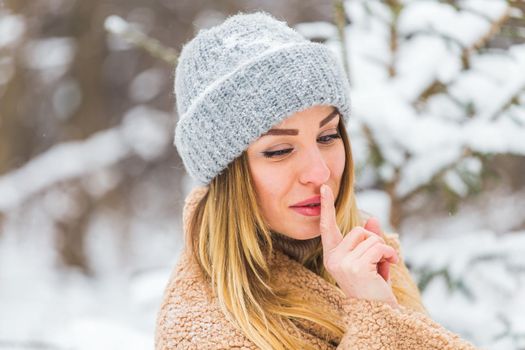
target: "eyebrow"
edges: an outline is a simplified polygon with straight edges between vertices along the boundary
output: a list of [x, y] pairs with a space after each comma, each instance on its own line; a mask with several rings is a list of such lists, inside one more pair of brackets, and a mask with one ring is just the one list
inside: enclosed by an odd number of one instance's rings
[[[267, 132], [261, 135], [262, 138], [262, 136], [273, 135], [298, 135], [299, 131], [300, 130], [294, 129], [288, 129], [272, 128]], [[340, 114], [337, 108], [333, 108], [335, 109], [318, 124], [320, 128], [327, 124], [329, 122], [338, 115], [340, 115]]]

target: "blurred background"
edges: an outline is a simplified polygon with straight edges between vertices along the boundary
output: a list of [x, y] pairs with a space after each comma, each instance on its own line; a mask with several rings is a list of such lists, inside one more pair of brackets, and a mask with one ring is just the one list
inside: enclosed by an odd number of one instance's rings
[[353, 115], [349, 131], [356, 165], [358, 206], [378, 217], [386, 229], [400, 234], [404, 255], [433, 319], [485, 349], [525, 349], [525, 74], [525, 2], [501, 0], [365, 0], [330, 1], [222, 0], [89, 0], [0, 0], [0, 349], [152, 349], [155, 318], [167, 279], [182, 247], [181, 214], [184, 198], [195, 184], [189, 179], [172, 142], [177, 117], [173, 92], [174, 70], [181, 47], [202, 29], [209, 28], [236, 13], [263, 10], [288, 23], [307, 38], [328, 45], [342, 62], [352, 86]]

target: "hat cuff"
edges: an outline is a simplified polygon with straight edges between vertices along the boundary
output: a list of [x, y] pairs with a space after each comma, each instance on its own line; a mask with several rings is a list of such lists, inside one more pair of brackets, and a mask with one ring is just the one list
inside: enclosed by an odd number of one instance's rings
[[350, 114], [350, 87], [340, 63], [324, 44], [306, 42], [283, 45], [275, 50], [268, 51], [235, 69], [232, 73], [208, 86], [180, 118], [175, 131], [175, 144], [186, 168], [190, 175], [202, 183], [207, 184], [224, 169], [261, 135], [291, 115], [314, 105], [331, 105], [338, 108], [346, 123]]

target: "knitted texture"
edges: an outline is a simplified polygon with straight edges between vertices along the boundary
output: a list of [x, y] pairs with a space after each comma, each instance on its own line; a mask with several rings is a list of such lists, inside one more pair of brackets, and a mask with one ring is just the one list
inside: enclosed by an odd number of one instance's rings
[[[398, 237], [396, 234], [385, 234], [386, 242], [395, 248], [401, 261], [391, 267], [392, 287], [400, 306], [398, 310], [383, 302], [351, 298], [346, 298], [339, 288], [329, 283], [280, 251], [276, 251], [269, 262], [277, 283], [299, 290], [306, 300], [324, 307], [326, 311], [339, 314], [342, 318], [342, 327], [347, 330], [341, 339], [327, 330], [308, 320], [296, 320], [297, 329], [287, 329], [289, 333], [298, 335], [318, 349], [397, 349], [401, 350], [426, 349], [458, 349], [473, 350], [474, 346], [430, 319], [420, 302], [414, 304], [413, 299], [420, 299], [419, 293], [402, 259]], [[209, 284], [204, 279], [187, 249], [182, 254], [166, 288], [157, 319], [155, 346], [157, 350], [176, 349], [258, 349], [222, 312]], [[206, 192], [206, 188], [197, 188], [187, 197], [183, 213], [184, 227], [186, 231], [193, 209]], [[296, 334], [298, 328], [301, 334]]]
[[294, 113], [315, 105], [330, 105], [338, 108], [345, 122], [350, 116], [350, 88], [341, 63], [325, 45], [307, 40], [296, 31], [266, 12], [261, 11], [247, 14], [239, 13], [228, 18], [221, 24], [211, 28], [200, 30], [194, 38], [183, 46], [176, 69], [174, 87], [179, 120], [176, 127], [174, 143], [188, 173], [202, 184], [207, 184], [225, 168], [262, 134]]
[[314, 238], [303, 240], [298, 240], [276, 232], [273, 232], [272, 237], [273, 244], [275, 249], [278, 249], [293, 259], [299, 262], [303, 261], [319, 244], [321, 240], [320, 236]]

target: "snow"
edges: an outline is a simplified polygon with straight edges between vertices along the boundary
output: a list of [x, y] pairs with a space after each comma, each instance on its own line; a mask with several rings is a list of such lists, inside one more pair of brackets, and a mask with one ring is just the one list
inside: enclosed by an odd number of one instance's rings
[[110, 32], [118, 35], [119, 34], [123, 34], [129, 30], [129, 25], [125, 20], [118, 16], [114, 15], [107, 17], [104, 23], [105, 28]]
[[152, 68], [144, 71], [137, 75], [132, 81], [129, 88], [129, 94], [132, 100], [138, 103], [143, 103], [147, 102], [151, 100], [160, 94], [163, 90], [164, 86], [166, 82], [166, 77], [164, 71], [160, 69], [156, 68]]
[[21, 168], [1, 177], [0, 182], [0, 191], [3, 195], [0, 199], [0, 210], [6, 210], [11, 207], [17, 206], [30, 196], [41, 190], [51, 186], [59, 181], [66, 180], [114, 163], [128, 154], [128, 149], [121, 141], [119, 131], [114, 129], [97, 133], [84, 142], [78, 141], [63, 143], [53, 147], [29, 162]]
[[516, 45], [509, 51], [510, 55], [504, 55], [496, 53], [474, 56], [472, 60], [473, 69], [469, 72], [462, 74], [451, 87], [451, 93], [457, 98], [467, 103], [472, 103], [474, 108], [478, 113], [480, 119], [494, 119], [505, 104], [509, 102], [516, 93], [525, 89], [525, 44], [521, 45]]
[[68, 66], [73, 60], [76, 49], [76, 44], [74, 39], [66, 37], [55, 37], [29, 41], [26, 45], [25, 50], [25, 62], [27, 66], [32, 69], [41, 70], [65, 66]]
[[522, 19], [524, 15], [524, 13], [521, 9], [514, 7], [509, 11], [509, 15], [511, 18], [515, 18]]
[[117, 323], [101, 318], [84, 318], [86, 319], [74, 320], [63, 329], [57, 330], [57, 339], [59, 339], [61, 346], [80, 350], [103, 349], [116, 349], [123, 348], [132, 350], [153, 349], [153, 340], [150, 334], [127, 328]]
[[[172, 144], [172, 115], [146, 105], [162, 94], [168, 79], [152, 66], [138, 74], [129, 85], [129, 98], [135, 105], [124, 113], [121, 124], [83, 139], [54, 145], [19, 168], [0, 175], [0, 347], [24, 348], [30, 344], [57, 349], [152, 349], [155, 320], [164, 289], [182, 247], [181, 212], [173, 212], [171, 204], [184, 198], [173, 198], [174, 189], [154, 185], [165, 182], [155, 174], [129, 188], [130, 206], [123, 212], [109, 205], [90, 214], [83, 241], [89, 273], [64, 267], [59, 255], [61, 222], [78, 220], [85, 209], [72, 180], [94, 198], [100, 198], [123, 182], [127, 175], [116, 165], [131, 157], [137, 157], [144, 168], [167, 153]], [[448, 188], [462, 198], [468, 196], [470, 181], [478, 181], [484, 167], [475, 153], [525, 155], [525, 45], [513, 45], [509, 50], [471, 51], [468, 70], [461, 61], [462, 49], [480, 41], [503, 15], [515, 12], [505, 0], [458, 0], [458, 10], [443, 1], [404, 0], [398, 23], [397, 52], [390, 51], [390, 24], [392, 14], [384, 2], [375, 0], [348, 0], [346, 10], [351, 22], [345, 29], [352, 90], [352, 113], [349, 131], [355, 164], [358, 207], [376, 217], [387, 231], [391, 207], [391, 196], [377, 187], [381, 181], [395, 185], [392, 192], [399, 200], [438, 177]], [[483, 193], [470, 205], [461, 206], [455, 214], [434, 212], [425, 217], [406, 217], [399, 230], [403, 253], [416, 280], [423, 286], [423, 300], [433, 319], [485, 349], [525, 348], [525, 254], [525, 231], [514, 229], [522, 226], [525, 209], [525, 191], [508, 189], [503, 183], [495, 192]], [[48, 83], [63, 75], [76, 57], [76, 43], [69, 37], [56, 37], [23, 42], [21, 61]], [[83, 93], [75, 80], [60, 79], [54, 91], [51, 104], [59, 121], [67, 121], [82, 101]], [[0, 48], [17, 45], [25, 34], [26, 19], [0, 11]], [[335, 26], [324, 21], [299, 24], [295, 28], [307, 37], [326, 38], [326, 45], [342, 59]], [[110, 50], [123, 50], [132, 47], [120, 38], [133, 27], [120, 17], [110, 16], [105, 22]], [[0, 84], [5, 84], [13, 74], [14, 60], [8, 56], [0, 58]], [[130, 16], [151, 26], [154, 14], [137, 8]], [[196, 184], [190, 177], [180, 179], [183, 196]], [[203, 28], [225, 18], [218, 16], [207, 18], [205, 12], [199, 23]], [[435, 83], [444, 88], [422, 100], [421, 95]], [[416, 208], [429, 204], [416, 195], [410, 205]], [[369, 161], [379, 153], [379, 164]]]
[[64, 79], [59, 85], [53, 95], [52, 102], [55, 116], [62, 120], [67, 120], [72, 116], [79, 106], [82, 100], [82, 93], [79, 85], [76, 80], [72, 79]]
[[171, 136], [172, 130], [170, 126], [171, 117], [168, 113], [153, 109], [142, 105], [138, 105], [127, 112], [124, 117], [121, 132], [123, 139], [134, 152], [146, 160], [152, 160], [162, 155], [165, 149], [171, 145]]
[[[463, 1], [460, 6], [470, 10], [458, 11], [448, 4], [434, 1], [408, 1], [400, 14], [398, 28], [401, 37], [415, 33], [419, 34], [401, 39], [395, 57], [391, 57], [388, 28], [385, 22], [389, 18], [384, 6], [376, 1], [353, 1], [348, 3], [347, 12], [353, 22], [347, 29], [353, 104], [353, 116], [372, 131], [373, 140], [380, 146], [381, 155], [386, 161], [376, 170], [385, 181], [393, 179], [396, 167], [400, 167], [401, 178], [396, 190], [401, 197], [427, 183], [436, 174], [456, 163], [468, 149], [483, 153], [495, 154], [502, 153], [525, 154], [525, 130], [515, 126], [524, 116], [523, 106], [514, 106], [501, 114], [507, 104], [524, 89], [525, 63], [522, 46], [514, 45], [507, 53], [472, 53], [470, 70], [464, 70], [461, 63], [461, 48], [477, 42], [491, 27], [489, 20], [497, 20], [509, 10], [505, 1], [494, 1], [486, 8], [478, 1]], [[436, 81], [445, 86], [445, 93], [433, 94], [425, 104], [418, 101], [420, 95]], [[448, 183], [460, 193], [465, 195], [465, 188], [455, 179], [452, 170], [446, 173]], [[387, 69], [393, 60], [396, 74], [389, 79]], [[466, 116], [465, 108], [470, 108], [475, 117]]]
[[470, 10], [475, 13], [482, 15], [489, 19], [493, 21], [497, 21], [509, 11], [509, 7], [507, 3], [503, 1], [497, 1], [475, 0], [460, 0], [458, 5], [461, 9]]
[[[401, 44], [396, 60], [396, 67], [398, 75], [393, 81], [394, 86], [393, 88], [400, 92], [405, 99], [409, 101], [414, 101], [429, 86], [436, 80], [446, 83], [454, 79], [457, 75], [461, 68], [461, 62], [456, 52], [453, 52], [442, 39], [435, 37], [430, 37], [420, 36]], [[416, 65], [419, 69], [413, 69]]]
[[89, 173], [84, 175], [81, 181], [83, 189], [91, 196], [96, 199], [99, 198], [110, 190], [114, 188], [121, 181], [122, 175], [114, 169], [112, 167], [96, 169]]
[[390, 231], [391, 227], [384, 225], [389, 222], [389, 218], [390, 208], [391, 205], [389, 196], [383, 191], [375, 190], [367, 190], [365, 191], [361, 191], [356, 193], [356, 198], [357, 206], [363, 211], [379, 219], [379, 221], [383, 224], [382, 229]]
[[468, 193], [468, 187], [461, 178], [461, 177], [456, 170], [448, 170], [445, 174], [444, 178], [445, 182], [449, 188], [461, 197], [465, 197]]
[[[467, 337], [482, 348], [500, 348], [493, 344], [498, 336], [506, 332], [515, 337], [514, 349], [523, 346], [523, 302], [520, 298], [525, 292], [523, 264], [517, 270], [508, 264], [514, 257], [521, 256], [525, 246], [525, 231], [507, 233], [503, 235], [496, 235], [492, 232], [486, 230], [478, 232], [463, 232], [461, 235], [418, 240], [411, 235], [402, 240], [406, 260], [411, 266], [413, 273], [417, 276], [428, 275], [431, 271], [439, 272], [423, 290], [423, 299], [433, 319]], [[447, 271], [447, 277], [438, 271]]]
[[506, 153], [520, 155], [525, 155], [525, 129], [517, 127], [513, 121], [508, 119], [500, 119], [495, 122], [490, 123], [482, 120], [475, 120], [469, 123], [464, 129], [463, 134], [465, 143], [475, 150], [484, 153]]
[[10, 46], [17, 42], [23, 35], [26, 29], [24, 20], [22, 16], [18, 15], [14, 15], [7, 13], [2, 9], [0, 7], [0, 48]]
[[[138, 317], [142, 315], [139, 302], [133, 304], [126, 290], [111, 286], [114, 292], [110, 293], [98, 284], [82, 276], [71, 273], [53, 276], [41, 276], [47, 270], [38, 266], [26, 266], [26, 273], [19, 267], [24, 266], [24, 259], [37, 263], [37, 259], [17, 258], [17, 263], [1, 270], [3, 286], [0, 301], [2, 312], [0, 316], [0, 339], [16, 344], [22, 344], [29, 341], [50, 344], [57, 348], [72, 349], [114, 349], [123, 347], [127, 349], [143, 349], [152, 348], [153, 339], [151, 326], [141, 328], [130, 323], [124, 317]], [[10, 271], [17, 276], [5, 278], [5, 273]], [[163, 286], [159, 283], [155, 287], [162, 290]]]
[[452, 122], [458, 124], [465, 120], [465, 114], [464, 107], [455, 102], [451, 96], [444, 94], [438, 94], [430, 97], [427, 101], [427, 103], [424, 107], [422, 112], [438, 120], [442, 120]]
[[325, 39], [332, 38], [337, 36], [337, 27], [333, 23], [325, 22], [311, 22], [307, 23], [299, 23], [293, 28], [298, 31], [303, 37], [310, 39], [317, 39], [321, 38]]
[[[480, 1], [466, 1], [462, 2], [464, 8], [468, 8], [470, 11], [456, 11], [453, 6], [443, 2], [425, 1], [414, 1], [405, 7], [399, 18], [399, 30], [403, 35], [407, 35], [420, 32], [425, 33], [435, 33], [452, 39], [463, 47], [471, 47], [477, 42], [481, 34], [489, 32], [491, 24], [484, 16], [488, 16], [493, 20], [497, 20], [504, 15], [509, 6], [503, 1], [483, 1], [483, 4], [492, 3], [492, 5], [486, 6], [480, 6]], [[474, 9], [477, 11], [481, 11], [484, 17], [472, 11]]]
[[[0, 316], [0, 336], [2, 346], [10, 343], [12, 348], [24, 347], [23, 343], [42, 344], [53, 348], [76, 349], [113, 349], [117, 348], [144, 349], [152, 348], [155, 318], [165, 286], [180, 249], [177, 232], [172, 231], [176, 226], [171, 217], [168, 222], [157, 215], [155, 222], [147, 223], [139, 217], [132, 216], [125, 220], [108, 212], [94, 216], [86, 236], [86, 248], [91, 274], [87, 275], [73, 268], [59, 268], [58, 254], [55, 248], [55, 229], [56, 215], [63, 220], [69, 215], [71, 201], [59, 198], [61, 194], [58, 188], [52, 198], [41, 198], [26, 202], [22, 208], [12, 209], [3, 222], [0, 238]], [[126, 241], [122, 225], [129, 225], [140, 232], [140, 238], [134, 237], [138, 232], [132, 233], [131, 253], [125, 254], [123, 245]], [[53, 203], [57, 204], [50, 216], [49, 207]]]
[[0, 177], [0, 211], [6, 211], [10, 208], [18, 206], [25, 200], [46, 188], [50, 187], [59, 182], [81, 176], [109, 166], [129, 156], [136, 154], [145, 159], [151, 160], [161, 155], [163, 150], [171, 144], [170, 130], [167, 126], [171, 117], [165, 112], [139, 105], [130, 110], [124, 117], [123, 125], [96, 133], [86, 140], [66, 142], [55, 146], [30, 161], [20, 168]]
[[43, 85], [51, 84], [56, 82], [63, 77], [70, 67], [76, 52], [76, 43], [75, 39], [67, 37], [49, 37], [51, 38], [35, 39], [26, 41], [22, 51], [22, 62], [27, 68], [35, 71], [41, 80]]

